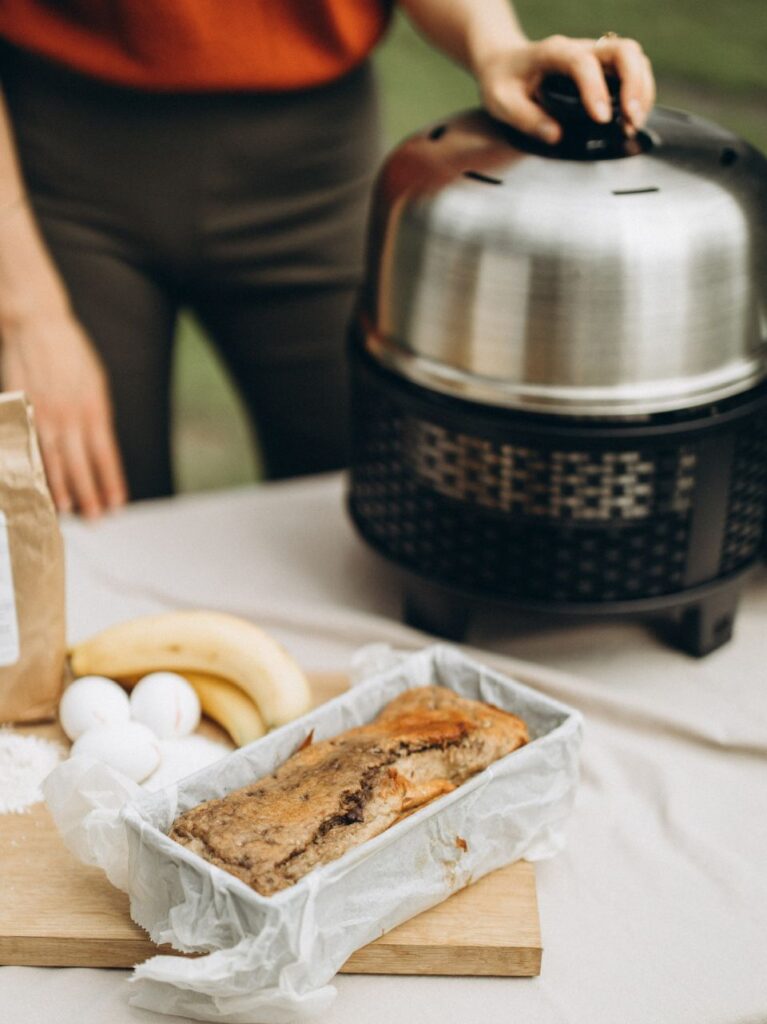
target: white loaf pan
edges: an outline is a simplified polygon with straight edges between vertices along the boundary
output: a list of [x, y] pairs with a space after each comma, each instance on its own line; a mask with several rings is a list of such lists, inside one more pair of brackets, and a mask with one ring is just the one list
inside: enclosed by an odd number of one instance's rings
[[[204, 1019], [238, 1022], [288, 1021], [322, 1012], [335, 995], [329, 982], [353, 951], [494, 869], [523, 857], [533, 860], [551, 856], [563, 846], [564, 822], [571, 808], [577, 781], [581, 726], [580, 713], [439, 644], [408, 657], [324, 705], [166, 790], [134, 797], [121, 811], [129, 846], [128, 879], [132, 916], [157, 941], [185, 951], [218, 951], [202, 958], [155, 957], [137, 968], [132, 1003], [153, 1010]], [[178, 814], [205, 800], [220, 797], [268, 773], [290, 756], [313, 728], [316, 742], [373, 719], [382, 707], [406, 689], [433, 684], [443, 685], [466, 697], [484, 700], [522, 716], [531, 731], [531, 742], [372, 839], [313, 871], [289, 888], [267, 898], [168, 838], [165, 834]]]

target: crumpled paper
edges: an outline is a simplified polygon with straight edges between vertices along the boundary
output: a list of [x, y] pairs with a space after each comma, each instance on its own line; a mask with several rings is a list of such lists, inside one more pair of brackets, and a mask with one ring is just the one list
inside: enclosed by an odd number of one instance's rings
[[[163, 791], [147, 793], [103, 766], [73, 759], [56, 769], [44, 784], [48, 804], [69, 848], [86, 863], [102, 865], [112, 882], [130, 893], [131, 915], [158, 944], [168, 942], [180, 951], [209, 953], [197, 959], [156, 955], [135, 969], [131, 1004], [153, 1011], [233, 1024], [276, 1024], [313, 1017], [327, 1010], [336, 992], [330, 981], [353, 951], [489, 872], [522, 857], [532, 860], [553, 856], [564, 845], [564, 823], [572, 805], [578, 777], [581, 714], [442, 644], [409, 656], [389, 655], [388, 667], [319, 708]], [[266, 898], [168, 838], [166, 833], [176, 816], [204, 800], [219, 797], [271, 771], [293, 753], [312, 729], [317, 741], [371, 720], [385, 704], [408, 688], [441, 684], [469, 698], [482, 699], [522, 716], [529, 726], [531, 742], [377, 836], [330, 863], [317, 868], [288, 889]]]

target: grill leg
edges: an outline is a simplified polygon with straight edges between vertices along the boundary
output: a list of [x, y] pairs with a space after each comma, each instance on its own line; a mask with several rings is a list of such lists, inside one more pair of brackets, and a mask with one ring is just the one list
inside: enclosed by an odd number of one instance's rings
[[697, 604], [686, 609], [682, 613], [678, 637], [678, 645], [688, 653], [698, 657], [705, 656], [729, 641], [732, 636], [735, 616], [742, 586], [741, 581], [737, 581], [715, 592]]
[[406, 624], [420, 630], [457, 642], [463, 640], [469, 625], [470, 613], [464, 601], [434, 586], [422, 581], [412, 581], [406, 585], [403, 603], [403, 617]]

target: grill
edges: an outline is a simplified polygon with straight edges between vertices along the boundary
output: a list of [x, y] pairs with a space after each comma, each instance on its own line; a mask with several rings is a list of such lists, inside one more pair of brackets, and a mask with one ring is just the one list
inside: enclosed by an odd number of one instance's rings
[[[556, 418], [503, 413], [436, 395], [377, 366], [358, 343], [352, 347], [354, 433], [349, 508], [360, 533], [379, 552], [411, 572], [405, 603], [410, 624], [459, 639], [467, 624], [473, 598], [494, 598], [521, 606], [573, 613], [653, 613], [689, 605], [677, 631], [678, 642], [692, 653], [703, 654], [724, 642], [731, 634], [741, 577], [758, 557], [767, 502], [767, 385], [721, 404], [676, 415], [661, 415], [637, 424], [564, 422]], [[443, 587], [440, 595], [426, 581]]]
[[[477, 603], [489, 600], [565, 613], [664, 615], [675, 628], [667, 634], [691, 654], [704, 655], [730, 637], [743, 576], [758, 560], [767, 508], [767, 385], [765, 379], [765, 240], [751, 225], [765, 222], [767, 161], [728, 132], [678, 111], [656, 112], [646, 135], [628, 142], [614, 127], [572, 126], [560, 107], [566, 130], [562, 147], [549, 152], [475, 111], [418, 134], [395, 151], [382, 171], [374, 200], [367, 285], [351, 334], [353, 445], [348, 507], [359, 532], [376, 550], [406, 570], [405, 617], [414, 625], [459, 640]], [[574, 97], [557, 78], [543, 95], [552, 108]], [[668, 219], [676, 225], [673, 237], [663, 234]], [[701, 222], [719, 218], [714, 234]]]

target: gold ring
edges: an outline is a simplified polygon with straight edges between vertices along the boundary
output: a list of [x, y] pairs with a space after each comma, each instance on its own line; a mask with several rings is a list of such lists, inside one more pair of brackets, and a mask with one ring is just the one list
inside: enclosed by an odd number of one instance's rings
[[613, 31], [608, 31], [599, 37], [594, 45], [595, 47], [599, 45], [605, 41], [609, 41], [620, 38], [618, 33]]

